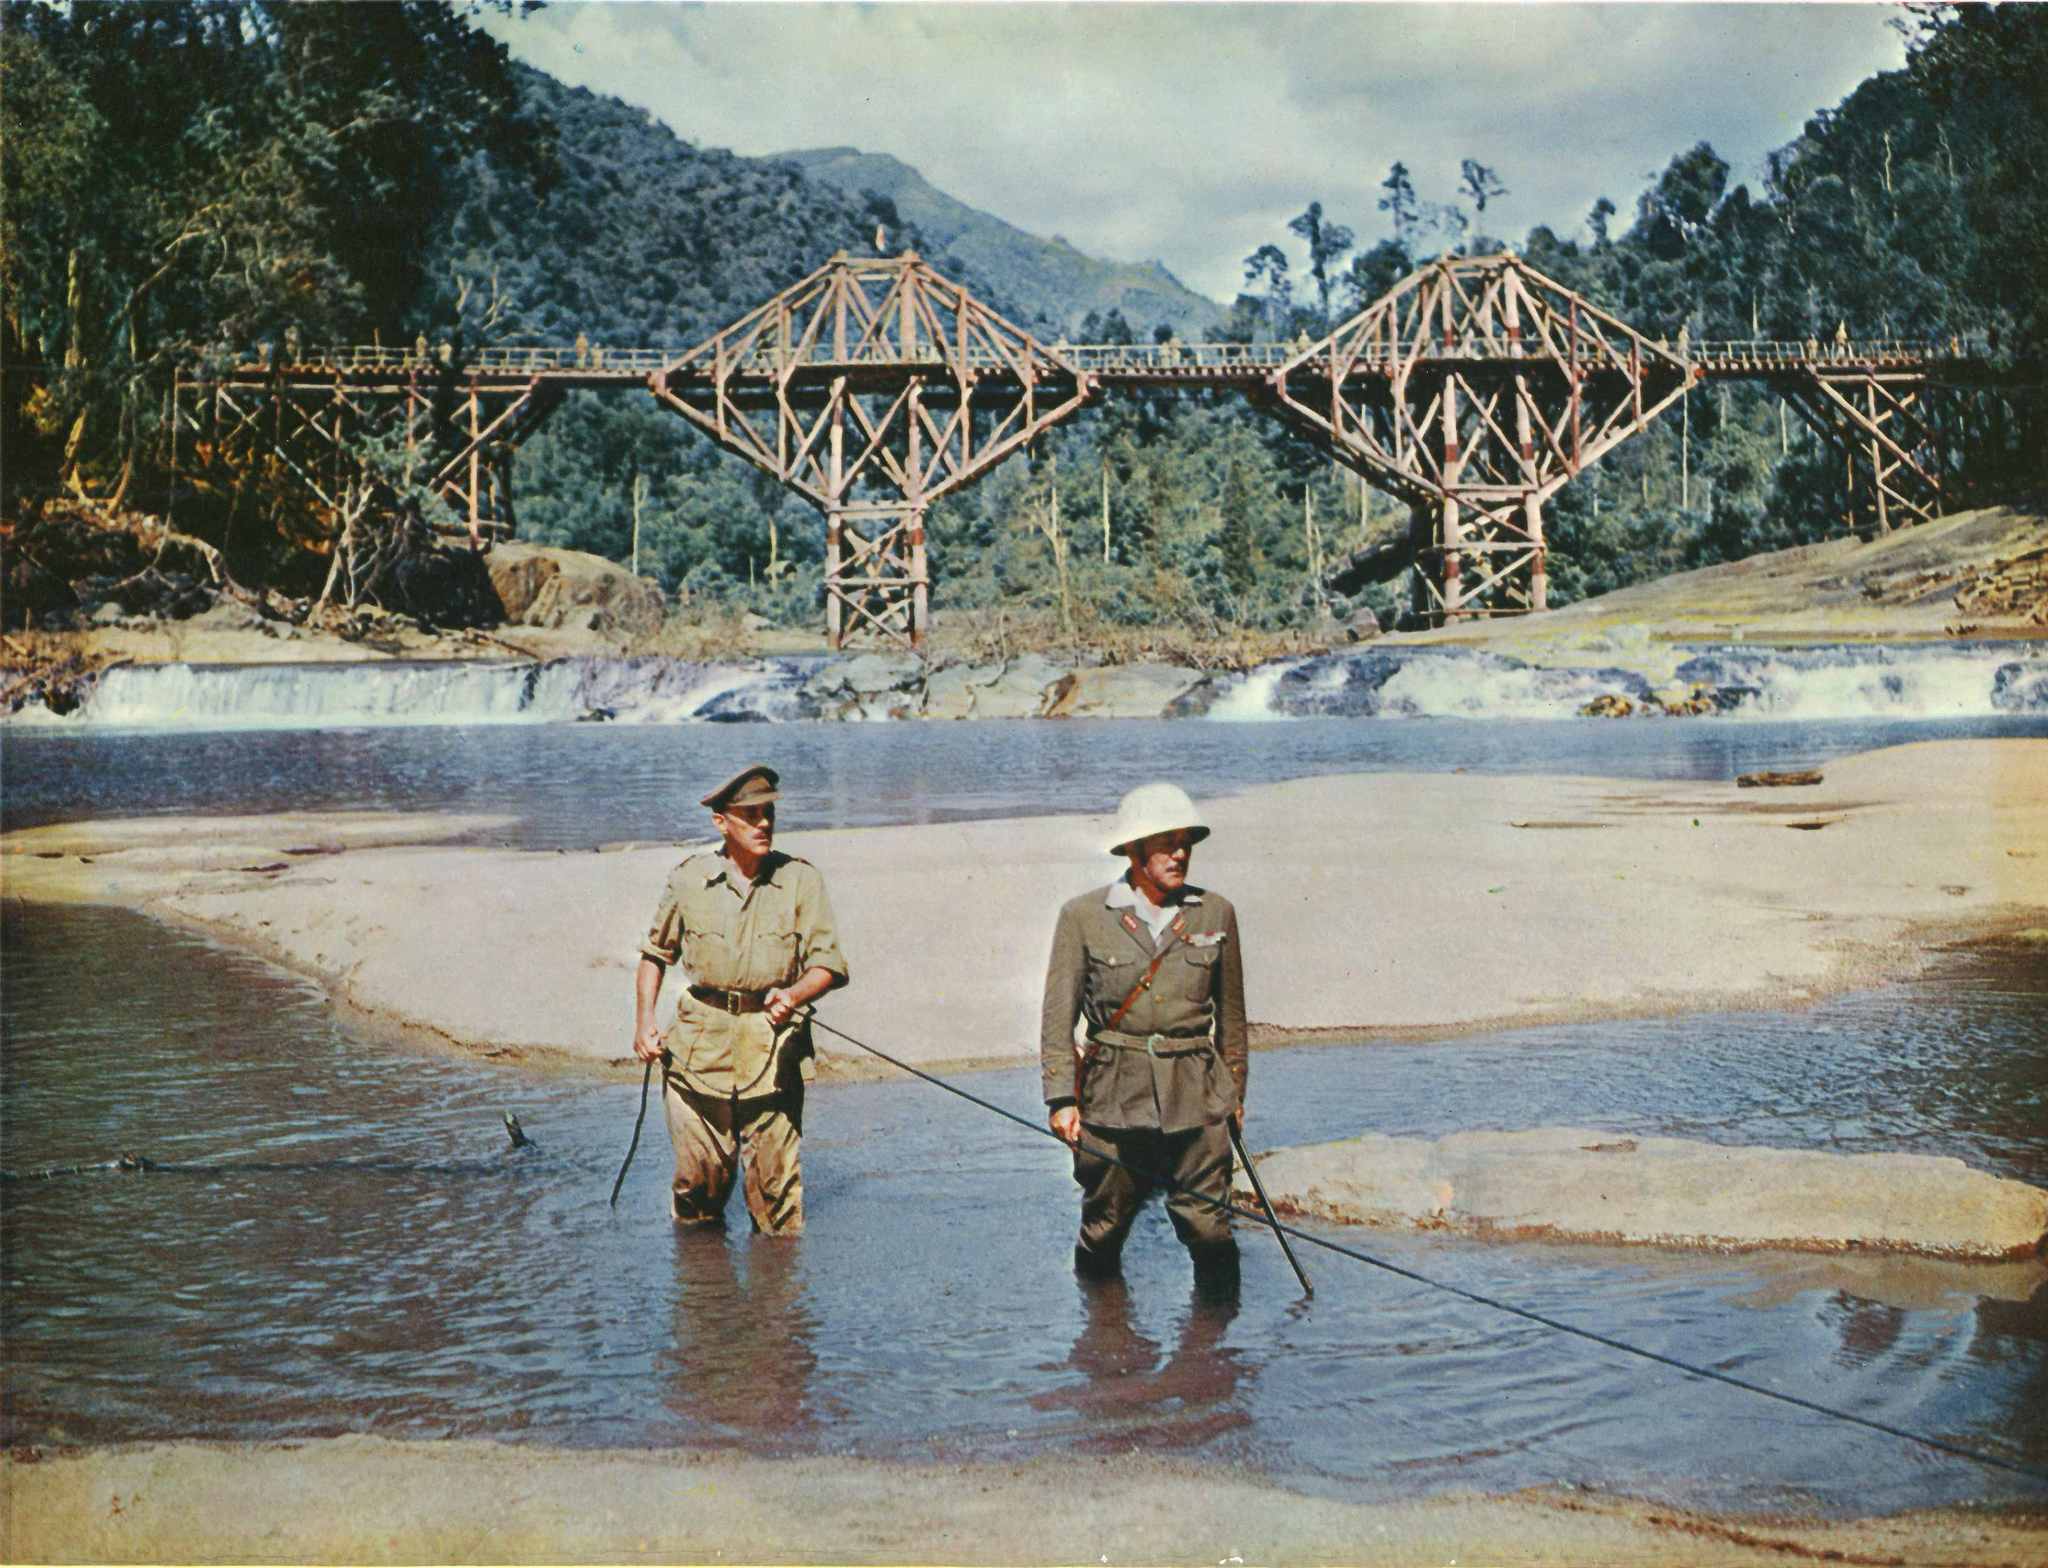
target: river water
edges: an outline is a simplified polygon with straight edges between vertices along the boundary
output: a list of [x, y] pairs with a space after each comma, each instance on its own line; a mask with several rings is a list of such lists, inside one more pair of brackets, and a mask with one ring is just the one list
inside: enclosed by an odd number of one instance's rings
[[[1083, 1289], [1065, 1266], [1076, 1206], [1063, 1155], [1052, 1143], [916, 1081], [817, 1088], [806, 1116], [807, 1235], [794, 1242], [674, 1233], [664, 1218], [665, 1145], [656, 1114], [616, 1211], [604, 1202], [632, 1126], [638, 1082], [543, 1077], [350, 1039], [310, 983], [123, 911], [8, 909], [0, 1139], [13, 1172], [135, 1153], [178, 1168], [19, 1180], [0, 1186], [0, 1442], [465, 1435], [557, 1446], [735, 1444], [761, 1451], [1001, 1461], [1046, 1451], [1175, 1453], [1354, 1498], [1563, 1483], [1727, 1510], [1857, 1512], [1978, 1499], [2048, 1501], [2047, 1486], [1612, 1352], [1313, 1248], [1302, 1252], [1318, 1293], [1303, 1301], [1276, 1247], [1252, 1235], [1236, 1307], [1199, 1302], [1162, 1214], [1141, 1221], [1121, 1288]], [[1807, 765], [1878, 743], [1943, 734], [2048, 733], [2039, 716], [1938, 721], [1521, 723], [1511, 721], [498, 727], [9, 734], [2, 753], [7, 824], [90, 815], [357, 806], [508, 812], [505, 842], [569, 846], [694, 831], [701, 788], [757, 756], [786, 770], [790, 827], [1108, 808], [1133, 767], [1186, 777], [1199, 795], [1311, 772], [1448, 768], [1719, 778], [1746, 767]], [[1416, 1045], [1275, 1050], [1254, 1059], [1253, 1148], [1377, 1131], [1418, 1136], [1560, 1123], [1739, 1144], [1955, 1155], [1982, 1169], [2048, 1186], [2048, 965], [1959, 955], [1931, 979], [1790, 1014], [1728, 1014], [1544, 1028]], [[2048, 1470], [2048, 1271], [1507, 1245], [1352, 1230], [1331, 1233], [1403, 1268], [1829, 1406]], [[1034, 1073], [976, 1074], [973, 1091], [1036, 1120]], [[511, 1151], [498, 1118], [516, 1111], [535, 1145]]]

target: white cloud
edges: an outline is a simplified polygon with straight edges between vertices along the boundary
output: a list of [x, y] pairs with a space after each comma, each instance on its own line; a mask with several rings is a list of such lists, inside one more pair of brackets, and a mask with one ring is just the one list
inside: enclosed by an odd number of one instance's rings
[[488, 25], [523, 59], [567, 81], [648, 108], [689, 141], [754, 154], [841, 143], [902, 158], [951, 195], [1026, 228], [1120, 260], [1159, 257], [1191, 286], [1221, 299], [1235, 292], [1244, 256], [1262, 242], [1284, 240], [1286, 220], [1313, 198], [1368, 242], [1383, 232], [1377, 188], [1392, 160], [1406, 161], [1425, 197], [1450, 198], [1466, 155], [1495, 167], [1510, 190], [1487, 211], [1488, 230], [1515, 239], [1540, 222], [1570, 232], [1601, 194], [1627, 212], [1654, 171], [1699, 140], [1711, 141], [1742, 179], [1758, 179], [1763, 157], [1869, 75], [1903, 59], [1888, 7], [1871, 4], [1256, 4], [683, 5], [587, 0]]

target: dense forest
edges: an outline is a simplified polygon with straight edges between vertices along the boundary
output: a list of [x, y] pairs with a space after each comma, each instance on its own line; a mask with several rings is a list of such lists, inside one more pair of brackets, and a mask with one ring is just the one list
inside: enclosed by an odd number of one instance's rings
[[[8, 545], [56, 498], [84, 499], [105, 515], [165, 513], [242, 580], [312, 591], [348, 522], [307, 513], [296, 493], [194, 487], [170, 473], [166, 392], [172, 372], [282, 341], [508, 343], [691, 344], [844, 249], [913, 247], [998, 308], [1045, 332], [1049, 317], [901, 214], [885, 191], [852, 194], [783, 162], [693, 148], [640, 111], [525, 70], [442, 0], [371, 5], [215, 0], [7, 4], [0, 11], [0, 438], [0, 517]], [[2022, 374], [2048, 354], [2048, 13], [2036, 6], [1914, 8], [1908, 62], [1815, 116], [1752, 191], [1707, 144], [1679, 151], [1626, 213], [1605, 198], [1569, 233], [1541, 227], [1513, 243], [1535, 267], [1654, 336], [1960, 335], [1990, 341]], [[1226, 398], [1125, 394], [1088, 410], [930, 518], [934, 610], [1013, 605], [1077, 625], [1303, 627], [1355, 607], [1326, 597], [1314, 568], [1407, 520], [1287, 429]], [[816, 624], [822, 531], [813, 512], [643, 399], [577, 396], [523, 449], [517, 471], [522, 536], [628, 559], [638, 516], [639, 567], [689, 604], [741, 605], [789, 625]], [[1706, 390], [1563, 491], [1550, 506], [1552, 602], [1840, 531], [1840, 468], [1763, 389]], [[1472, 157], [1457, 191], [1426, 192], [1393, 160], [1375, 213], [1326, 213], [1317, 200], [1252, 255], [1222, 332], [1240, 338], [1319, 336], [1432, 255], [1500, 249], [1486, 212], [1516, 171]], [[1170, 324], [1092, 313], [1076, 335], [1096, 341], [1164, 337]], [[400, 480], [376, 504], [419, 510]], [[1396, 584], [1367, 592], [1383, 616], [1396, 606]], [[1995, 452], [1978, 479], [2012, 479]]]

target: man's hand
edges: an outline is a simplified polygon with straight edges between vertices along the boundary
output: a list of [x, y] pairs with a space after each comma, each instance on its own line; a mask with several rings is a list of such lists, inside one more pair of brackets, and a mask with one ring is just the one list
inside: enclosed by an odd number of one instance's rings
[[839, 982], [839, 976], [829, 969], [815, 965], [808, 968], [789, 986], [772, 988], [764, 993], [763, 1011], [773, 1029], [781, 1030], [799, 1013], [828, 992]]
[[1060, 1139], [1071, 1147], [1078, 1148], [1081, 1134], [1081, 1118], [1077, 1105], [1065, 1105], [1051, 1112], [1049, 1122], [1052, 1130]]
[[659, 1059], [663, 1054], [663, 1033], [658, 1024], [650, 1022], [638, 1032], [633, 1043], [634, 1055], [644, 1061], [651, 1062]]

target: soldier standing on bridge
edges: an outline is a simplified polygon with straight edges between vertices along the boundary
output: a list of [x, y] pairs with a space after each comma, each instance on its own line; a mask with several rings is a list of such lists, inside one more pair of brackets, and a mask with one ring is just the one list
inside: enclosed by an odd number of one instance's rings
[[[1052, 1130], [1070, 1145], [1083, 1206], [1074, 1266], [1084, 1279], [1115, 1276], [1131, 1225], [1155, 1185], [1167, 1184], [1167, 1215], [1192, 1258], [1199, 1287], [1227, 1294], [1236, 1289], [1239, 1259], [1226, 1208], [1233, 1167], [1230, 1123], [1242, 1124], [1247, 1067], [1247, 1031], [1237, 919], [1229, 900], [1186, 881], [1193, 847], [1209, 834], [1186, 794], [1172, 783], [1154, 783], [1132, 790], [1121, 802], [1110, 852], [1129, 861], [1123, 877], [1066, 903], [1057, 920], [1040, 1022], [1043, 1090]], [[1076, 1045], [1076, 1022], [1085, 1023], [1085, 1042]]]
[[[684, 1224], [721, 1224], [744, 1151], [744, 1197], [756, 1231], [783, 1237], [804, 1228], [799, 1158], [804, 1082], [814, 1071], [805, 1008], [849, 978], [824, 880], [812, 863], [773, 850], [779, 775], [756, 764], [703, 797], [722, 844], [686, 857], [670, 876], [644, 944], [636, 975], [635, 1054], [645, 1062], [664, 1062], [663, 1099], [676, 1159], [671, 1201], [675, 1218]], [[673, 1025], [663, 1032], [656, 1007], [665, 970], [680, 962], [687, 977]]]

